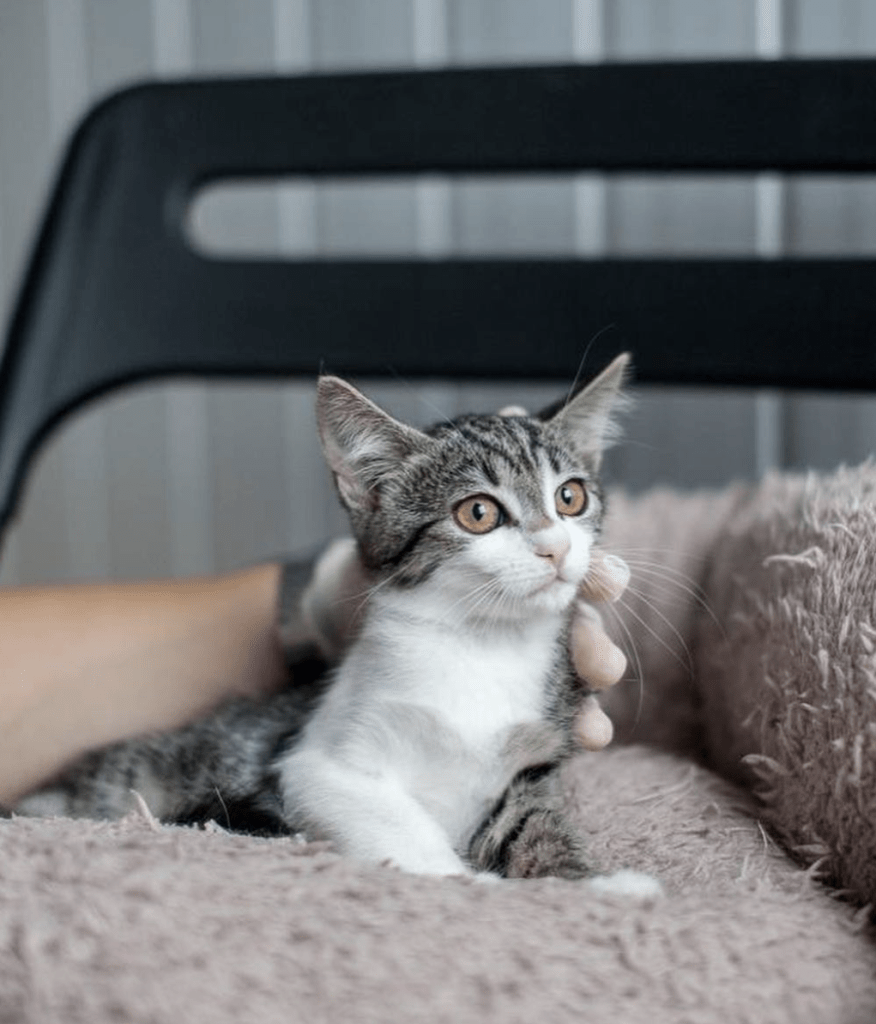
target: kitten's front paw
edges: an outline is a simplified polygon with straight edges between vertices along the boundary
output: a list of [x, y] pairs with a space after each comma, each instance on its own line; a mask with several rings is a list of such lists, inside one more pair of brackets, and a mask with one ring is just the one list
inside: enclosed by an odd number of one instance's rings
[[651, 875], [626, 868], [608, 875], [597, 875], [587, 880], [587, 884], [597, 892], [641, 899], [655, 899], [664, 895], [664, 891], [659, 881]]
[[462, 876], [471, 877], [476, 874], [450, 849], [446, 851], [437, 850], [429, 851], [419, 851], [415, 853], [406, 850], [403, 856], [394, 855], [382, 861], [384, 865], [409, 874], [443, 877]]

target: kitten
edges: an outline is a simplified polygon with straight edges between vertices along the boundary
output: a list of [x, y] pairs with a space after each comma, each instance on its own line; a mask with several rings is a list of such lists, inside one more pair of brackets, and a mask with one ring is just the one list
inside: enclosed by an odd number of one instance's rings
[[164, 820], [189, 820], [206, 809], [220, 818], [240, 803], [311, 838], [330, 838], [341, 852], [370, 863], [390, 862], [410, 872], [437, 874], [483, 872], [506, 876], [558, 875], [574, 879], [590, 874], [578, 836], [563, 817], [557, 787], [558, 768], [573, 752], [572, 722], [583, 692], [567, 659], [567, 633], [575, 593], [588, 571], [591, 548], [599, 534], [604, 509], [597, 476], [604, 447], [612, 438], [628, 357], [622, 355], [577, 396], [539, 416], [464, 416], [421, 431], [398, 422], [343, 380], [323, 376], [318, 385], [317, 412], [321, 440], [362, 559], [375, 579], [361, 627], [345, 658], [325, 682], [317, 673], [264, 702], [238, 701], [178, 732], [119, 745], [89, 756], [52, 787], [21, 801], [18, 812], [117, 817], [130, 810], [133, 790]]

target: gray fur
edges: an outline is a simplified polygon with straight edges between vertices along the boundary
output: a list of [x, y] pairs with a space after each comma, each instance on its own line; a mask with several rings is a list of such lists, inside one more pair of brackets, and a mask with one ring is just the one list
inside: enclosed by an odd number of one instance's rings
[[[363, 559], [384, 586], [408, 591], [416, 603], [418, 586], [473, 539], [454, 526], [447, 512], [459, 501], [499, 483], [513, 489], [523, 511], [520, 518], [536, 521], [544, 503], [538, 468], [544, 458], [559, 473], [568, 469], [586, 480], [591, 503], [586, 526], [597, 537], [604, 509], [596, 471], [611, 427], [608, 412], [620, 384], [623, 365], [607, 386], [611, 394], [590, 399], [596, 410], [577, 400], [550, 411], [550, 418], [465, 415], [422, 432], [398, 423], [340, 380], [322, 379], [317, 411], [323, 444]], [[297, 830], [308, 825], [281, 792], [278, 764], [285, 750], [291, 750], [331, 681], [331, 674], [302, 682], [294, 668], [295, 682], [277, 696], [258, 702], [236, 700], [214, 714], [181, 730], [121, 744], [87, 756], [50, 788], [24, 799], [16, 810], [22, 813], [60, 812], [76, 816], [115, 818], [131, 809], [134, 791], [142, 793], [158, 817], [179, 822], [210, 815], [223, 824], [232, 825], [232, 810], [245, 806], [261, 825], [270, 820], [278, 829]], [[557, 782], [558, 769], [573, 752], [572, 723], [583, 693], [566, 653], [567, 622], [553, 652], [553, 669], [543, 681], [543, 722], [514, 728], [502, 753], [514, 778], [473, 833], [468, 849], [458, 851], [476, 869], [516, 878], [552, 874], [576, 879], [590, 873], [579, 838], [563, 817]], [[511, 529], [529, 528], [523, 522], [508, 524]], [[436, 722], [435, 743], [444, 742]]]

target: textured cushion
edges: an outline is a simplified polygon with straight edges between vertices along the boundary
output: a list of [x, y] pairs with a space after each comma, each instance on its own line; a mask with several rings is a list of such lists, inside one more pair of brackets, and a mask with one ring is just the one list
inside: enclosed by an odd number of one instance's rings
[[118, 824], [17, 819], [0, 825], [0, 1020], [221, 1022], [262, 1021], [453, 1022], [622, 1021], [626, 1024], [687, 1021], [835, 1024], [876, 1020], [876, 952], [848, 909], [830, 898], [759, 829], [744, 793], [687, 760], [638, 746], [581, 755], [568, 772], [569, 799], [595, 856], [605, 868], [628, 866], [657, 873], [668, 893], [654, 903], [596, 894], [577, 883], [549, 880], [482, 885], [467, 880], [405, 876], [390, 868], [361, 868], [320, 846], [158, 825], [143, 813]]
[[[627, 556], [633, 565], [633, 585], [621, 619], [634, 634], [643, 680], [623, 683], [610, 697], [619, 735], [701, 757], [726, 776], [755, 787], [763, 802], [761, 814], [797, 858], [864, 903], [876, 901], [876, 530], [876, 465], [871, 462], [827, 475], [771, 475], [755, 487], [686, 495], [656, 491], [635, 502], [621, 496], [615, 501], [607, 545]], [[626, 630], [616, 627], [618, 641], [624, 643]]]
[[[687, 495], [663, 491], [635, 499], [614, 495], [606, 546], [628, 556], [634, 571], [630, 592], [606, 617], [636, 648], [631, 677], [608, 696], [622, 742], [603, 752], [581, 754], [566, 771], [567, 799], [597, 864], [607, 871], [626, 866], [658, 875], [667, 895], [652, 902], [595, 893], [582, 884], [551, 880], [480, 885], [463, 879], [418, 878], [346, 862], [323, 846], [158, 825], [145, 809], [119, 824], [14, 819], [0, 822], [0, 1020], [89, 1021], [471, 1021], [592, 1020], [841, 1023], [876, 1021], [876, 952], [866, 906], [874, 894], [874, 565], [874, 467], [824, 477], [774, 477], [755, 487]], [[851, 901], [841, 902], [816, 880], [823, 877], [851, 890]]]

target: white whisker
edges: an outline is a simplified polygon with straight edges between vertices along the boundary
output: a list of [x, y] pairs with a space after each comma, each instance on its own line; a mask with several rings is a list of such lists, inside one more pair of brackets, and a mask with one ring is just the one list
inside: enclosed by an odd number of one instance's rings
[[471, 589], [465, 592], [448, 606], [441, 618], [441, 623], [446, 623], [450, 618], [452, 613], [461, 605], [466, 604], [468, 615], [473, 617], [478, 607], [490, 598], [492, 591], [501, 587], [500, 581], [495, 578], [490, 578]]
[[[659, 610], [655, 604], [647, 599], [642, 592], [629, 586], [627, 590], [636, 597], [647, 607], [666, 625], [676, 638], [685, 652], [688, 664], [688, 671], [693, 675], [693, 660], [687, 644], [684, 638], [675, 625]], [[626, 603], [624, 606], [630, 614], [634, 614]]]
[[683, 643], [684, 649], [687, 656], [687, 664], [659, 635], [646, 621], [633, 610], [627, 602], [620, 598], [618, 602], [625, 609], [626, 613], [634, 618], [664, 649], [684, 669], [692, 675], [693, 671], [692, 661], [687, 645]]
[[629, 561], [628, 565], [640, 575], [651, 577], [648, 585], [653, 587], [655, 579], [669, 587], [676, 587], [681, 591], [685, 593], [709, 616], [723, 636], [724, 634], [723, 626], [706, 599], [705, 593], [699, 585], [689, 577], [678, 571], [673, 571], [671, 575], [667, 575], [669, 568], [656, 563]]
[[354, 617], [360, 615], [363, 609], [370, 599], [383, 588], [394, 581], [403, 573], [404, 569], [398, 569], [377, 583], [356, 594], [347, 596], [343, 599], [343, 603], [355, 601], [360, 601], [354, 612]]
[[670, 547], [659, 547], [649, 545], [641, 547], [621, 546], [612, 546], [611, 551], [625, 558], [625, 553], [640, 554], [667, 554], [685, 558], [700, 562], [706, 562], [708, 559], [706, 555], [700, 555], [689, 552], [682, 549]]
[[638, 682], [637, 705], [632, 728], [636, 728], [641, 720], [644, 701], [644, 673], [642, 663], [631, 632], [629, 628], [613, 605], [606, 605], [606, 611], [612, 615], [616, 624], [624, 634], [631, 658], [635, 665], [636, 673], [632, 680]]
[[617, 325], [612, 322], [602, 327], [591, 337], [586, 346], [581, 358], [575, 375], [563, 403], [563, 407], [568, 406], [575, 394], [580, 380], [583, 373], [587, 358], [594, 344], [605, 334], [612, 329], [616, 329]]

